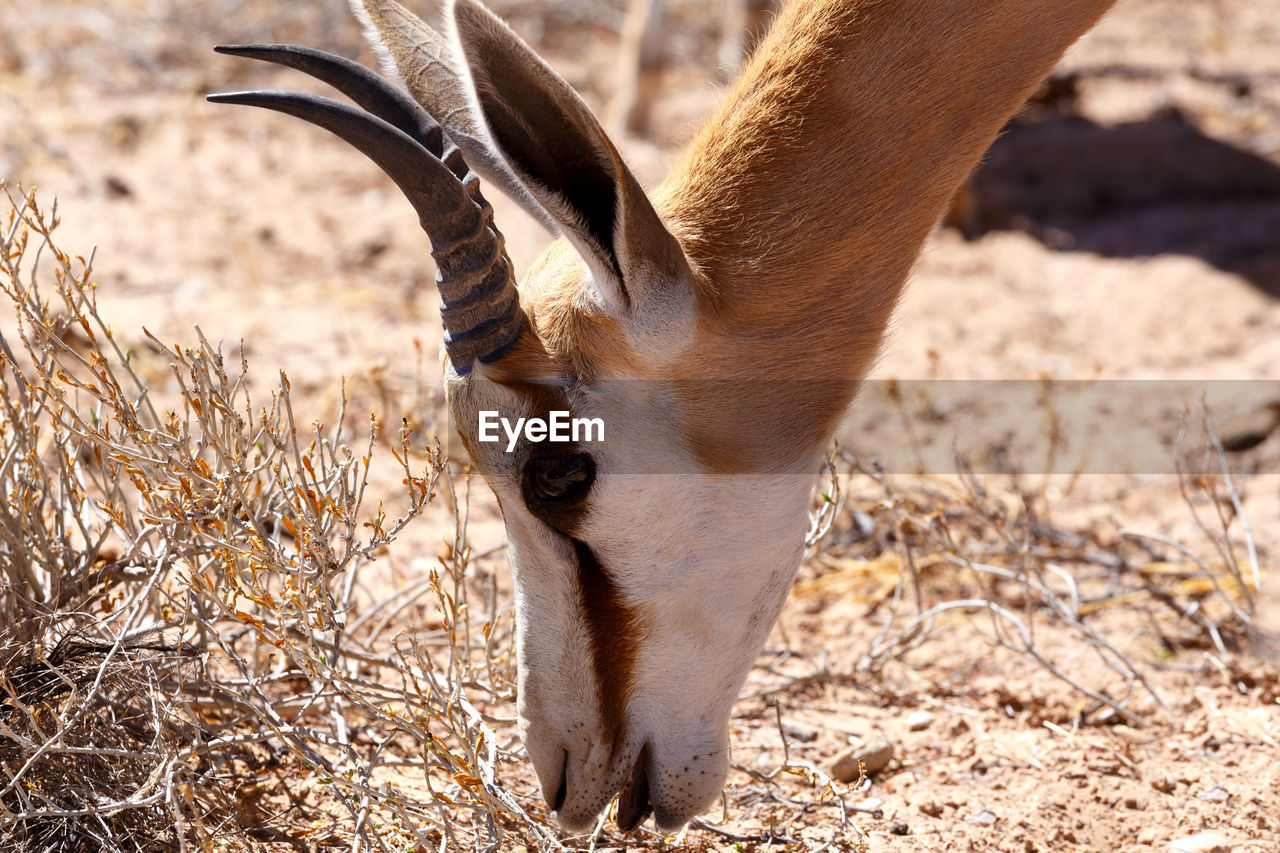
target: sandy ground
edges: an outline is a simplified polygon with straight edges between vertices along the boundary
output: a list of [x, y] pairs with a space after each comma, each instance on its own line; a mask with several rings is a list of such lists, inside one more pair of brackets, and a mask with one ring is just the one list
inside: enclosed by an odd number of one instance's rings
[[[211, 53], [217, 42], [297, 40], [373, 62], [338, 0], [299, 10], [250, 0], [197, 5], [125, 0], [101, 8], [68, 0], [22, 5], [4, 0], [0, 8], [0, 177], [58, 197], [63, 215], [61, 245], [82, 251], [95, 244], [103, 311], [126, 341], [144, 325], [165, 340], [190, 341], [192, 323], [230, 347], [243, 345], [256, 381], [266, 387], [283, 368], [319, 418], [331, 417], [341, 375], [351, 378], [353, 409], [377, 409], [384, 422], [411, 415], [424, 435], [440, 430], [436, 361], [440, 332], [425, 240], [389, 181], [342, 144], [289, 119], [204, 103], [204, 92], [247, 86], [295, 86], [297, 77]], [[1069, 91], [1012, 126], [972, 182], [956, 228], [939, 229], [919, 264], [874, 376], [904, 380], [1260, 380], [1280, 377], [1280, 0], [1123, 0], [1112, 15], [1069, 54], [1060, 71]], [[740, 706], [735, 729], [735, 762], [768, 770], [788, 754], [824, 765], [850, 745], [884, 734], [896, 745], [895, 760], [849, 801], [874, 802], [858, 818], [877, 850], [1165, 850], [1175, 839], [1218, 830], [1231, 850], [1280, 851], [1280, 683], [1264, 642], [1229, 656], [1181, 649], [1152, 670], [1167, 711], [1137, 703], [1144, 726], [1075, 724], [1087, 702], [1024, 656], [994, 650], [977, 625], [960, 622], [869, 681], [853, 674], [879, 623], [871, 598], [802, 589], [794, 596]], [[718, 25], [712, 3], [676, 2], [671, 64], [651, 137], [620, 140], [641, 181], [652, 184], [718, 97], [713, 57]], [[1126, 526], [1202, 541], [1168, 470], [1072, 476], [1068, 465], [1045, 491], [1058, 524], [1103, 538]], [[496, 5], [596, 107], [610, 97], [621, 2], [505, 1]], [[1280, 508], [1280, 434], [1264, 416], [1268, 386], [1251, 385], [1235, 397], [1222, 422], [1263, 417], [1259, 446], [1234, 457], [1241, 482], [1265, 568], [1274, 560]], [[805, 838], [826, 834], [834, 812], [743, 805], [754, 780], [734, 772], [729, 826], [754, 850], [768, 820], [789, 820]], [[448, 534], [442, 510], [411, 529], [386, 558], [386, 572], [405, 575]], [[527, 268], [546, 238], [513, 204], [493, 198], [517, 268]], [[1182, 404], [1138, 384], [1117, 402], [1167, 436]], [[1135, 657], [1156, 660], [1148, 618], [1136, 608], [1110, 613], [1105, 624]], [[480, 489], [472, 532], [477, 552], [503, 541], [496, 509]], [[692, 831], [683, 839], [691, 848], [733, 846], [728, 836]], [[1280, 627], [1274, 581], [1260, 603], [1260, 623]], [[1089, 669], [1070, 637], [1047, 634], [1043, 642]], [[528, 768], [512, 767], [509, 782], [533, 798]], [[907, 717], [919, 709], [933, 714], [927, 726], [910, 731]], [[928, 481], [903, 468], [894, 475], [910, 489]], [[846, 443], [865, 438], [854, 409]], [[826, 571], [820, 554], [803, 571], [812, 580]], [[1028, 456], [1010, 467], [1034, 471], [1040, 462]]]

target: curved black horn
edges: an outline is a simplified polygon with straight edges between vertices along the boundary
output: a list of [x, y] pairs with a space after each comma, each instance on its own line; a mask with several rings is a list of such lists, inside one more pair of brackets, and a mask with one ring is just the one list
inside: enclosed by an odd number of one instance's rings
[[437, 264], [446, 349], [455, 371], [465, 375], [477, 361], [489, 363], [504, 357], [527, 327], [501, 234], [494, 224], [492, 208], [479, 191], [479, 182], [438, 123], [410, 97], [364, 67], [343, 58], [312, 49], [285, 45], [217, 47], [220, 52], [266, 60], [293, 67], [327, 82], [357, 102], [363, 109], [319, 96], [286, 91], [264, 90], [208, 95], [208, 101], [259, 106], [290, 114], [329, 130], [368, 156], [395, 182], [414, 207], [432, 243], [431, 253]]

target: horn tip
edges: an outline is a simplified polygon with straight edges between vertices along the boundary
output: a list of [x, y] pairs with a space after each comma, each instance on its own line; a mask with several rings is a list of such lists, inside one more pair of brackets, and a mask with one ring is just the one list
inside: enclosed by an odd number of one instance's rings
[[296, 45], [279, 43], [246, 43], [242, 44], [229, 44], [215, 45], [213, 49], [216, 53], [272, 61], [272, 58], [284, 54], [303, 52], [307, 49]]
[[213, 103], [258, 106], [268, 106], [277, 101], [295, 93], [270, 90], [247, 90], [231, 92], [213, 93], [205, 95], [206, 101]]

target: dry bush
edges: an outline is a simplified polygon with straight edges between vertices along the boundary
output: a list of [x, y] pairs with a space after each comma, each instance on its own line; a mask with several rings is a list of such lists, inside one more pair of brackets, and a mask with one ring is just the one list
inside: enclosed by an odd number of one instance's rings
[[[5, 192], [10, 207], [0, 239], [0, 285], [16, 311], [16, 335], [0, 337], [4, 416], [0, 423], [0, 613], [0, 850], [231, 849], [262, 842], [378, 849], [496, 848], [505, 835], [533, 846], [557, 846], [541, 818], [532, 818], [495, 780], [499, 740], [467, 694], [508, 702], [514, 690], [509, 620], [471, 612], [464, 500], [454, 541], [425, 580], [355, 609], [361, 569], [449, 482], [438, 450], [410, 446], [407, 427], [393, 451], [404, 481], [403, 512], [392, 520], [382, 507], [362, 508], [374, 445], [372, 431], [360, 452], [347, 446], [339, 410], [333, 427], [298, 428], [285, 375], [263, 403], [252, 400], [246, 364], [231, 372], [219, 348], [203, 338], [192, 348], [169, 346], [148, 334], [142, 349], [123, 348], [99, 313], [91, 259], [72, 258], [53, 245], [56, 212]], [[396, 615], [424, 594], [439, 604], [439, 629], [393, 635]], [[165, 403], [141, 377], [140, 361], [168, 363], [176, 390]]]
[[[829, 466], [831, 481], [818, 526], [811, 534], [812, 553], [797, 591], [802, 595], [852, 595], [870, 603], [880, 627], [849, 677], [877, 681], [892, 694], [895, 690], [884, 679], [884, 668], [962, 624], [981, 630], [992, 644], [1025, 656], [1085, 698], [1074, 724], [1121, 721], [1140, 726], [1152, 712], [1169, 708], [1149, 678], [1151, 668], [1182, 649], [1203, 649], [1224, 659], [1239, 650], [1253, 629], [1254, 602], [1262, 579], [1258, 551], [1239, 493], [1207, 408], [1200, 421], [1211, 447], [1196, 471], [1187, 470], [1181, 442], [1175, 451], [1180, 492], [1210, 555], [1165, 535], [1123, 528], [1111, 535], [1055, 524], [1044, 486], [1028, 487], [1022, 477], [979, 478], [957, 459], [960, 476], [891, 479], [873, 462], [837, 453]], [[1105, 618], [1120, 608], [1143, 614], [1153, 654], [1137, 661], [1126, 649], [1132, 641], [1132, 619], [1117, 628]]]

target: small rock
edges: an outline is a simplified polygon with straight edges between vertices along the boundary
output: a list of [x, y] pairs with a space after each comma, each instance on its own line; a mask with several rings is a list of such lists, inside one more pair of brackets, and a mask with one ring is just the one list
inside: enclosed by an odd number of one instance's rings
[[884, 738], [875, 738], [863, 744], [850, 748], [836, 757], [832, 764], [832, 776], [843, 784], [857, 781], [864, 773], [870, 776], [885, 768], [894, 755], [894, 745]]
[[936, 718], [934, 714], [928, 711], [920, 710], [912, 713], [907, 717], [906, 722], [908, 730], [913, 731], [920, 731], [926, 729], [933, 723]]
[[1280, 401], [1270, 403], [1267, 407], [1225, 421], [1219, 430], [1223, 447], [1227, 452], [1242, 452], [1256, 447], [1266, 441], [1268, 437], [1280, 427]]
[[1171, 794], [1176, 790], [1177, 784], [1174, 780], [1167, 776], [1163, 776], [1151, 781], [1151, 784], [1154, 789], [1162, 793]]
[[901, 836], [907, 836], [910, 832], [910, 827], [904, 822], [899, 821], [893, 823], [890, 827], [891, 834]]
[[921, 802], [918, 806], [921, 812], [931, 817], [938, 817], [943, 813], [944, 809], [943, 805], [934, 799], [930, 798]]
[[1203, 801], [1210, 802], [1225, 802], [1229, 799], [1231, 795], [1226, 789], [1219, 785], [1215, 785], [1197, 794], [1197, 798]]
[[965, 822], [970, 824], [986, 826], [991, 826], [998, 822], [998, 817], [988, 809], [984, 808], [979, 811], [965, 818]]
[[126, 198], [133, 195], [132, 189], [124, 180], [115, 175], [109, 175], [104, 178], [104, 188], [108, 197], [113, 198]]
[[1230, 842], [1225, 835], [1217, 832], [1203, 832], [1195, 835], [1176, 840], [1169, 844], [1169, 853], [1230, 853], [1232, 848]]

